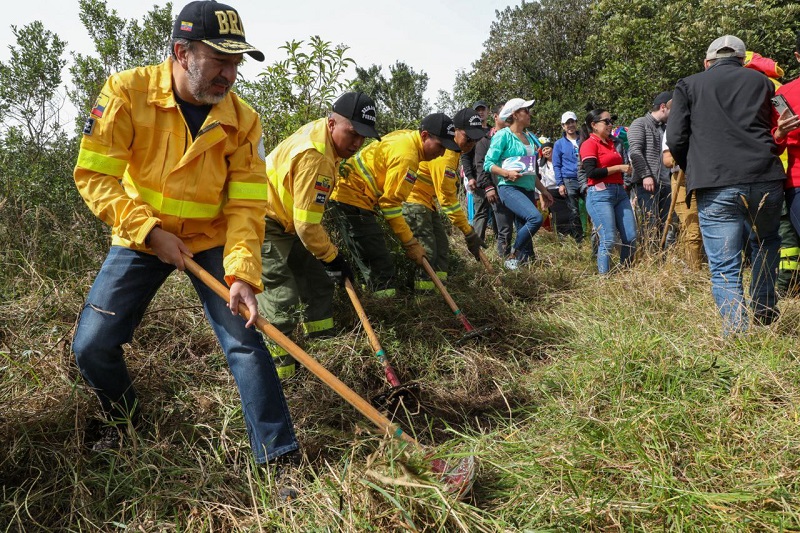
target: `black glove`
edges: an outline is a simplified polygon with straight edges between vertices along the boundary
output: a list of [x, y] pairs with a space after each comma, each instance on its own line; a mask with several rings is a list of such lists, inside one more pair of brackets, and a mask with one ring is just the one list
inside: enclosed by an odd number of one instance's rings
[[466, 234], [465, 233], [465, 238], [467, 247], [471, 254], [475, 257], [477, 261], [480, 261], [480, 248], [486, 248], [487, 246], [476, 232], [473, 230]]
[[349, 264], [340, 253], [335, 258], [329, 262], [322, 261], [324, 267], [331, 280], [343, 286], [346, 279], [354, 280], [354, 274]]

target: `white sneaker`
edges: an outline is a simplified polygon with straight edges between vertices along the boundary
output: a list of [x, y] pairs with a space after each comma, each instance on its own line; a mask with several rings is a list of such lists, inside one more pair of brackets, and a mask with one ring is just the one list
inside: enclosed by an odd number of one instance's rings
[[511, 258], [513, 259], [507, 259], [504, 263], [505, 268], [509, 270], [518, 270], [519, 268], [519, 261], [516, 259]]

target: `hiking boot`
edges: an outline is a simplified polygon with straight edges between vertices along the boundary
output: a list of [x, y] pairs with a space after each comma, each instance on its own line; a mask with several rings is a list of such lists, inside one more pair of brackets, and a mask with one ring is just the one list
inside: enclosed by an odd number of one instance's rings
[[780, 312], [775, 308], [763, 308], [758, 310], [753, 313], [754, 322], [762, 326], [769, 326], [779, 318]]
[[295, 499], [299, 496], [299, 489], [300, 485], [298, 473], [302, 460], [301, 452], [296, 450], [275, 458], [268, 463], [273, 467], [273, 479], [275, 486], [278, 500], [282, 502], [289, 502]]
[[95, 419], [88, 422], [84, 437], [84, 446], [94, 452], [102, 452], [112, 450], [119, 450], [123, 445], [127, 437], [128, 425], [127, 421], [113, 422]]

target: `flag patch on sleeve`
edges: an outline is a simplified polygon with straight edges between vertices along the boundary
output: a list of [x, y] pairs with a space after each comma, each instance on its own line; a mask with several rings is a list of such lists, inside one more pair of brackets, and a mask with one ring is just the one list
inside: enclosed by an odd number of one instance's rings
[[91, 111], [91, 115], [97, 118], [102, 118], [105, 110], [108, 104], [109, 97], [101, 93], [98, 97]]
[[445, 177], [451, 179], [455, 179], [456, 177], [456, 171], [449, 167], [447, 167], [444, 173]]
[[408, 170], [404, 178], [404, 180], [408, 182], [413, 185], [416, 181], [417, 179], [417, 174], [410, 170]]
[[325, 193], [330, 193], [332, 186], [332, 178], [322, 175], [318, 175], [318, 177], [314, 187], [316, 191], [321, 191]]

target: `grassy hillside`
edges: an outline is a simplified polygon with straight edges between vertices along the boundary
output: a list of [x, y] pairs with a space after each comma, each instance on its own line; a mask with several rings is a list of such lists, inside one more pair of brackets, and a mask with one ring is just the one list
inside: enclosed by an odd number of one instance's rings
[[[799, 361], [800, 302], [782, 300], [780, 322], [734, 339], [722, 340], [706, 274], [690, 274], [677, 259], [643, 259], [633, 270], [602, 279], [597, 276], [587, 248], [559, 244], [547, 234], [537, 238], [538, 262], [529, 270], [485, 275], [471, 259], [458, 262], [448, 287], [475, 326], [494, 325], [495, 333], [484, 341], [458, 345], [463, 330], [439, 296], [404, 297], [391, 304], [364, 298], [365, 307], [402, 380], [421, 384], [424, 410], [416, 415], [400, 414], [396, 420], [440, 457], [474, 454], [480, 458], [479, 476], [467, 502], [455, 502], [426, 474], [417, 475], [424, 454], [374, 435], [370, 424], [308, 372], [287, 384], [286, 392], [304, 454], [302, 495], [289, 505], [276, 502], [268, 474], [252, 464], [235, 385], [190, 285], [184, 275], [173, 275], [152, 305], [126, 356], [144, 407], [145, 423], [128, 449], [94, 455], [84, 449], [82, 439], [87, 420], [98, 415], [98, 404], [80, 378], [70, 351], [72, 329], [101, 257], [90, 267], [47, 275], [21, 252], [2, 251], [0, 326], [0, 522], [3, 530], [136, 531], [311, 531], [569, 531], [573, 530], [684, 531], [800, 531], [800, 368]], [[343, 293], [336, 321], [346, 329], [338, 339], [304, 343], [305, 348], [343, 381], [367, 398], [386, 390], [381, 370]]]

